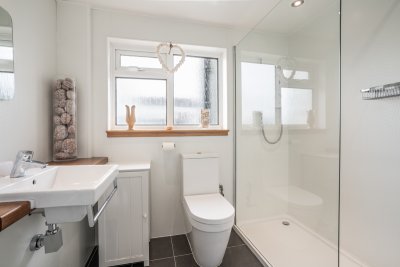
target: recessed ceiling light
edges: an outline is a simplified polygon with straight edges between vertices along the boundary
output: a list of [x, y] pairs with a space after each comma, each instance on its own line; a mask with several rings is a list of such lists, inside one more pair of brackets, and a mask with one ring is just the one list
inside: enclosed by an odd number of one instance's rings
[[297, 1], [293, 1], [291, 4], [292, 7], [299, 7], [304, 4], [304, 0], [295, 0]]

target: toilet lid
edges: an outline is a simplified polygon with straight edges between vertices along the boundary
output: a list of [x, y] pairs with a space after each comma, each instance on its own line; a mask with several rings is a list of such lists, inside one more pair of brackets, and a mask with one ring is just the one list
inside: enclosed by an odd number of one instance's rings
[[233, 219], [234, 213], [234, 209], [232, 205], [222, 196], [217, 193], [215, 194], [207, 194], [186, 196], [184, 197], [187, 211], [192, 218], [197, 221], [206, 224], [222, 224], [228, 222]]

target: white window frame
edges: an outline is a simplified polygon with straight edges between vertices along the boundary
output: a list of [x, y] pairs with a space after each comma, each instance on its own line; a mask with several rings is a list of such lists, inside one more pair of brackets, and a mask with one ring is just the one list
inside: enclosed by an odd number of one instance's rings
[[[318, 76], [318, 68], [315, 67], [318, 62], [315, 62], [308, 59], [296, 58], [297, 62], [300, 63], [298, 67], [300, 71], [304, 71], [309, 73], [309, 80], [291, 80], [290, 84], [286, 87], [297, 89], [306, 89], [312, 91], [312, 103], [313, 111], [316, 112], [322, 113], [318, 104], [318, 98], [320, 93], [318, 89], [319, 85], [315, 78]], [[275, 65], [281, 56], [269, 54], [244, 51], [241, 56], [239, 63], [239, 68], [241, 68], [241, 62], [260, 64], [264, 64]], [[291, 130], [302, 130], [304, 129], [309, 130], [309, 126], [306, 124], [285, 124], [286, 127]], [[249, 130], [251, 131], [258, 127], [251, 124], [241, 124], [241, 130]], [[321, 129], [325, 128], [325, 122], [321, 123], [322, 122], [317, 121], [317, 128]], [[323, 110], [323, 114], [325, 114], [325, 110]], [[241, 108], [241, 102], [240, 105]]]
[[[166, 125], [135, 125], [134, 129], [141, 130], [161, 130], [170, 127], [179, 130], [202, 130], [201, 125], [174, 125], [174, 75], [162, 69], [146, 68], [142, 69], [126, 67], [120, 67], [120, 55], [149, 56], [156, 56], [156, 48], [159, 43], [147, 41], [125, 40], [113, 38], [108, 38], [108, 62], [109, 72], [108, 81], [109, 85], [108, 102], [108, 130], [126, 130], [127, 126], [116, 125], [116, 84], [115, 82], [117, 77], [130, 78], [155, 79], [163, 79], [167, 81], [166, 96]], [[227, 53], [225, 48], [206, 47], [200, 46], [184, 45], [180, 45], [185, 52], [185, 56], [190, 56], [214, 58], [218, 59], [218, 125], [210, 125], [208, 129], [226, 129], [226, 105], [227, 101], [226, 76], [226, 57]], [[171, 68], [173, 65], [173, 55], [167, 59], [167, 65]]]

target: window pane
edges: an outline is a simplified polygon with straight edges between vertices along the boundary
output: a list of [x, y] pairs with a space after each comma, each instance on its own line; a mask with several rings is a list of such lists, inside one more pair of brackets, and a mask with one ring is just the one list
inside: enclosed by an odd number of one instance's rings
[[295, 75], [294, 75], [293, 79], [298, 80], [309, 80], [309, 72], [305, 71], [296, 71]]
[[136, 105], [136, 125], [166, 125], [166, 80], [146, 79], [124, 78], [116, 78], [116, 125], [127, 125], [125, 120], [126, 116], [126, 110], [125, 105]]
[[[309, 72], [305, 71], [301, 71], [297, 70], [296, 71], [292, 79], [297, 80], [309, 80]], [[285, 77], [290, 77], [292, 74], [292, 70], [289, 70], [283, 69], [283, 73]]]
[[241, 88], [242, 98], [242, 125], [250, 125], [256, 122], [257, 118], [253, 118], [255, 115], [254, 111], [262, 112], [263, 120], [263, 124], [274, 124], [275, 122], [275, 66], [273, 65], [241, 62], [241, 82], [242, 90]]
[[286, 88], [282, 88], [282, 118], [283, 124], [296, 125], [303, 125], [307, 124], [307, 118], [308, 112], [312, 110], [312, 90], [310, 89]]
[[156, 69], [162, 68], [162, 67], [158, 59], [159, 58], [154, 57], [136, 56], [125, 55], [121, 55], [120, 59], [121, 65], [121, 67], [129, 67], [148, 68], [158, 68]]
[[13, 60], [13, 47], [0, 46], [0, 59], [5, 60]]
[[12, 99], [14, 95], [14, 73], [4, 72], [0, 72], [0, 99], [6, 100], [8, 99]]
[[[187, 56], [184, 63], [174, 75], [174, 125], [196, 125], [200, 124], [201, 109], [210, 109], [210, 125], [218, 125], [218, 59], [210, 58]], [[180, 61], [181, 57], [179, 56], [174, 56], [174, 63], [175, 65]]]

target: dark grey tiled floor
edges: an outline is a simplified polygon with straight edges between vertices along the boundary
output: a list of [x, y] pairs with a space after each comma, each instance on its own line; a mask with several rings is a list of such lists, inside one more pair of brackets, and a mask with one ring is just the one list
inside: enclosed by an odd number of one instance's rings
[[163, 238], [159, 238], [151, 239], [150, 244], [150, 260], [155, 259], [160, 259], [172, 257], [174, 256], [173, 253], [171, 237], [161, 237]]
[[[199, 267], [194, 260], [186, 235], [179, 235], [177, 236], [167, 237], [152, 239], [150, 243], [150, 267]], [[244, 243], [238, 235], [232, 230], [232, 231], [228, 245], [221, 267], [261, 267], [263, 266]]]
[[191, 254], [191, 250], [186, 235], [179, 235], [175, 236], [172, 236], [172, 241], [174, 256], [184, 255]]

